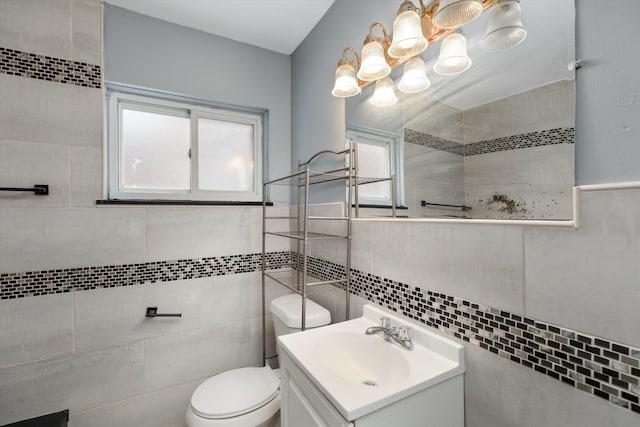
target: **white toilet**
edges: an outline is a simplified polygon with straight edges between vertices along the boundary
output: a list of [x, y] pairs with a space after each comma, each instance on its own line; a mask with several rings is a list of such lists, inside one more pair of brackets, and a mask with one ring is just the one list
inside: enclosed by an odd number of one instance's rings
[[[267, 367], [249, 367], [226, 371], [207, 380], [198, 387], [193, 394], [185, 416], [188, 427], [279, 427], [280, 393], [279, 388], [280, 380], [278, 371]], [[276, 337], [301, 330], [301, 296], [297, 294], [290, 294], [272, 300], [270, 308], [272, 315]], [[311, 300], [307, 300], [305, 328], [309, 329], [329, 324], [331, 320], [330, 312]]]

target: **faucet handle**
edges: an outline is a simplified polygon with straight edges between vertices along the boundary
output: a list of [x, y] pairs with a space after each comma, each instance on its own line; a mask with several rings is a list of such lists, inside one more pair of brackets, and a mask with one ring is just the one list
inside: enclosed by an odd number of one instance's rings
[[383, 317], [380, 317], [380, 326], [384, 328], [390, 328], [391, 326], [391, 319], [385, 316], [381, 316]]
[[408, 326], [400, 326], [399, 331], [399, 338], [403, 340], [409, 340], [413, 337], [414, 333], [412, 328]]

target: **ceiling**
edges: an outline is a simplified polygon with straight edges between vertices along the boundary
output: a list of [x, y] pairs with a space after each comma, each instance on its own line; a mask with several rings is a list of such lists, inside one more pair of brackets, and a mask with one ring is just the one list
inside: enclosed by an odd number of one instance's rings
[[270, 50], [289, 55], [294, 51], [333, 4], [334, 0], [106, 0], [104, 2], [142, 14]]

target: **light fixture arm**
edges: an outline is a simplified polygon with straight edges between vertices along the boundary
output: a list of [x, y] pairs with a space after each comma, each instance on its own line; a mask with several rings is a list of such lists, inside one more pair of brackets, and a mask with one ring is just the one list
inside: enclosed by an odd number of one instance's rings
[[[383, 25], [379, 22], [375, 22], [369, 26], [369, 33], [365, 40], [365, 44], [372, 39], [379, 41], [382, 45], [386, 47], [391, 44], [391, 39], [388, 35]], [[374, 33], [374, 28], [378, 28], [382, 33], [382, 38]]]
[[[360, 57], [355, 49], [351, 47], [346, 47], [343, 51], [342, 57], [340, 59], [338, 63], [338, 67], [342, 65], [349, 64], [353, 66], [355, 70], [359, 69], [360, 65]], [[347, 52], [351, 52], [354, 56], [353, 60], [349, 59], [347, 55]]]

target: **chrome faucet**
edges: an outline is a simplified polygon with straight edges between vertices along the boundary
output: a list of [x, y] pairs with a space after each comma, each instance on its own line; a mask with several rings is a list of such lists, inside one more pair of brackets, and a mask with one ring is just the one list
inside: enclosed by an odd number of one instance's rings
[[407, 326], [392, 326], [391, 321], [388, 317], [380, 317], [380, 326], [369, 327], [365, 332], [366, 335], [371, 335], [376, 334], [382, 336], [386, 341], [400, 345], [403, 348], [407, 350], [413, 350], [413, 343], [411, 339], [413, 335], [413, 332], [411, 328]]

